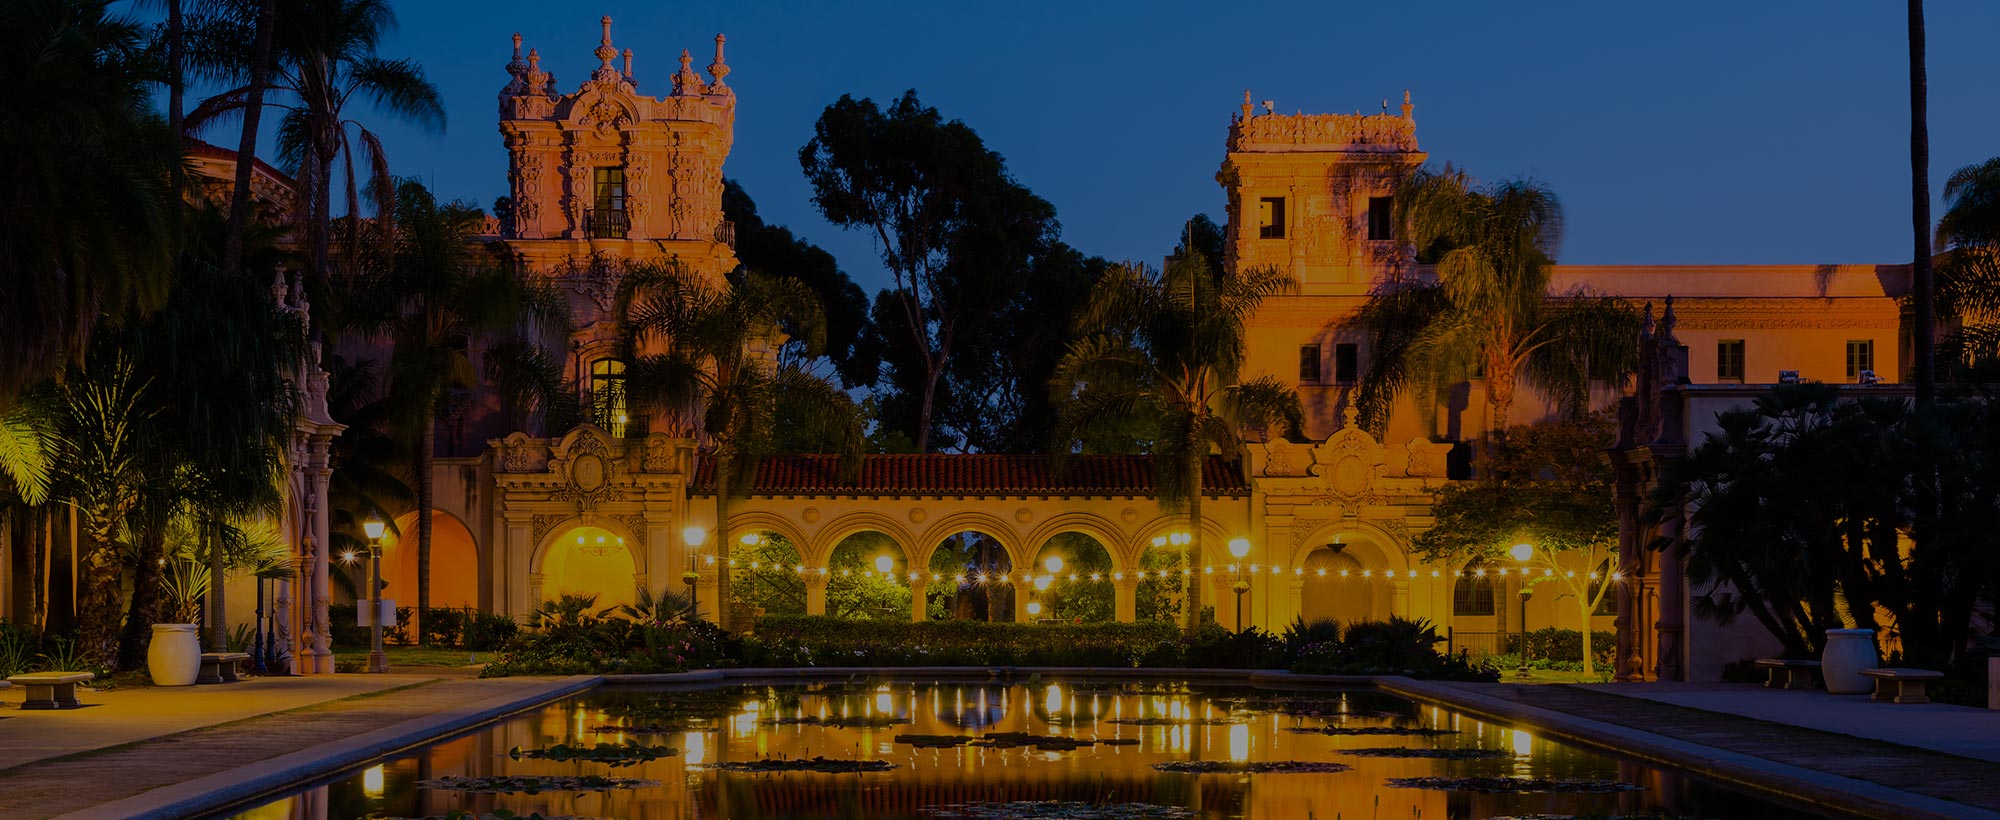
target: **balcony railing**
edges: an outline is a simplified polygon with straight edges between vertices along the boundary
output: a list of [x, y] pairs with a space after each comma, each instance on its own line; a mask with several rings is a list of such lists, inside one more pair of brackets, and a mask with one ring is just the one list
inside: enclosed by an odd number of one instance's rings
[[627, 211], [623, 209], [590, 209], [585, 212], [584, 228], [587, 235], [592, 238], [626, 238], [629, 231], [629, 220]]
[[734, 222], [725, 220], [721, 222], [716, 226], [713, 237], [714, 241], [728, 245], [733, 250], [737, 247]]

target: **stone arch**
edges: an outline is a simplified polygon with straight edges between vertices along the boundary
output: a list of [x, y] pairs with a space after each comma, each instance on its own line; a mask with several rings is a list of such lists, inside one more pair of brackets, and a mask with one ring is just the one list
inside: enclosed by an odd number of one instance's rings
[[976, 532], [991, 538], [998, 542], [1009, 557], [1012, 566], [1023, 566], [1034, 558], [1032, 553], [1023, 555], [1024, 546], [1016, 529], [997, 515], [973, 510], [963, 510], [948, 514], [933, 524], [916, 540], [917, 548], [911, 555], [912, 565], [928, 566], [932, 555], [945, 538], [964, 532]]
[[[431, 606], [441, 608], [479, 607], [480, 551], [471, 529], [456, 515], [446, 510], [434, 508], [430, 511], [433, 523], [431, 566]], [[399, 606], [416, 607], [419, 595], [418, 586], [417, 511], [411, 511], [395, 518], [395, 531], [384, 536], [381, 574], [386, 585], [384, 598], [396, 600]]]
[[[1117, 557], [1126, 567], [1138, 567], [1156, 535], [1179, 530], [1185, 527], [1186, 516], [1179, 514], [1170, 515], [1162, 514], [1137, 526], [1133, 533], [1124, 543], [1125, 555]], [[1204, 551], [1219, 548], [1225, 549], [1228, 539], [1247, 533], [1231, 533], [1223, 524], [1212, 518], [1204, 516], [1202, 522]]]
[[770, 531], [784, 537], [799, 553], [802, 560], [810, 561], [811, 540], [788, 516], [766, 511], [749, 511], [731, 514], [726, 533], [722, 534], [718, 549], [725, 545], [733, 550], [741, 546], [740, 539], [745, 535], [757, 532]]
[[573, 537], [579, 529], [594, 528], [624, 539], [624, 553], [631, 566], [632, 592], [647, 587], [648, 581], [645, 542], [640, 534], [622, 522], [606, 516], [579, 516], [567, 520], [551, 528], [530, 554], [529, 567], [530, 605], [545, 598], [552, 555], [557, 549], [566, 547], [569, 538]]
[[1128, 533], [1103, 517], [1089, 513], [1071, 512], [1057, 515], [1044, 522], [1029, 534], [1025, 542], [1028, 548], [1038, 551], [1055, 536], [1070, 532], [1082, 533], [1096, 540], [1105, 550], [1111, 560], [1113, 572], [1123, 572], [1133, 565], [1126, 554], [1131, 540]]
[[803, 559], [811, 566], [824, 567], [841, 541], [854, 534], [871, 531], [882, 533], [895, 542], [914, 564], [917, 540], [906, 527], [892, 516], [877, 511], [860, 511], [846, 514], [829, 522], [819, 529], [814, 540], [799, 545]]
[[[1339, 558], [1325, 563], [1330, 570], [1347, 569], [1349, 575], [1322, 578], [1312, 573], [1295, 574], [1291, 583], [1292, 611], [1302, 614], [1308, 610], [1304, 596], [1338, 594], [1342, 600], [1335, 608], [1343, 621], [1364, 620], [1384, 620], [1393, 615], [1407, 617], [1410, 565], [1406, 549], [1392, 533], [1375, 524], [1354, 519], [1342, 519], [1323, 523], [1307, 531], [1303, 538], [1295, 538], [1287, 566], [1303, 569], [1316, 552], [1327, 549], [1329, 543], [1340, 543]], [[1382, 578], [1386, 572], [1394, 579]]]
[[1351, 547], [1364, 544], [1369, 556], [1379, 560], [1371, 562], [1361, 555], [1355, 556], [1368, 568], [1376, 570], [1391, 570], [1405, 577], [1412, 568], [1406, 543], [1389, 531], [1374, 523], [1358, 519], [1342, 519], [1323, 523], [1305, 533], [1303, 537], [1295, 535], [1285, 566], [1298, 568], [1311, 553], [1337, 538]]

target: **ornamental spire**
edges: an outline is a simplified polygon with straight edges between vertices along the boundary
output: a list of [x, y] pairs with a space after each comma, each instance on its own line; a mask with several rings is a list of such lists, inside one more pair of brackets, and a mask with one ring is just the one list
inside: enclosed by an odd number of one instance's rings
[[725, 36], [719, 32], [715, 38], [715, 49], [713, 62], [708, 65], [706, 69], [714, 79], [713, 86], [716, 89], [726, 88], [725, 77], [730, 73], [730, 69], [726, 64], [724, 57]]
[[691, 66], [692, 59], [689, 51], [684, 49], [679, 57], [680, 67], [673, 79], [674, 91], [674, 96], [696, 96], [704, 93], [706, 89], [698, 74], [694, 72]]
[[1401, 108], [1402, 118], [1406, 120], [1412, 119], [1413, 109], [1410, 90], [1406, 89], [1403, 96], [1403, 100]]
[[622, 75], [624, 80], [630, 84], [633, 80], [633, 72], [632, 65], [633, 53], [630, 48], [625, 48], [622, 53], [623, 59], [623, 70]]
[[523, 39], [521, 33], [515, 32], [512, 38], [513, 49], [511, 59], [504, 68], [511, 78], [502, 92], [503, 96], [518, 95], [527, 91], [528, 87], [524, 79], [528, 71], [528, 64], [523, 60], [522, 49]]
[[602, 34], [600, 45], [594, 53], [601, 61], [601, 65], [593, 74], [593, 78], [601, 80], [615, 80], [619, 78], [619, 74], [612, 61], [620, 54], [612, 44], [611, 32], [612, 18], [607, 15], [601, 18]]

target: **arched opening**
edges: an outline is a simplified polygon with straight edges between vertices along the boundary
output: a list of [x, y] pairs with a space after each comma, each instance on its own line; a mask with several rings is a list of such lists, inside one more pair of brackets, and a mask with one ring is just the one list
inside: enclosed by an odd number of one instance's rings
[[1113, 563], [1107, 548], [1095, 538], [1082, 532], [1062, 532], [1048, 539], [1038, 552], [1030, 569], [1034, 574], [1030, 619], [1081, 622], [1112, 621], [1115, 617], [1116, 595], [1112, 580]]
[[731, 555], [732, 566], [730, 577], [732, 605], [736, 607], [732, 614], [754, 618], [767, 615], [790, 616], [807, 614], [805, 571], [800, 551], [785, 535], [764, 529], [739, 535]]
[[568, 531], [551, 542], [541, 562], [540, 571], [542, 577], [541, 598], [552, 601], [564, 595], [594, 596], [597, 608], [634, 603], [636, 588], [636, 563], [630, 547], [623, 537], [602, 528], [583, 526]]
[[1363, 567], [1360, 561], [1347, 552], [1344, 544], [1330, 544], [1311, 551], [1302, 566], [1301, 617], [1308, 623], [1320, 620], [1333, 620], [1346, 625], [1369, 619], [1371, 591], [1363, 583]]
[[965, 531], [947, 537], [932, 551], [928, 569], [935, 580], [930, 580], [926, 595], [926, 611], [929, 618], [935, 620], [958, 619], [963, 620], [1010, 621], [1014, 618], [1015, 586], [1010, 576], [1013, 571], [1011, 556], [998, 539], [978, 531]]
[[1466, 566], [1455, 580], [1453, 586], [1453, 617], [1490, 617], [1496, 615], [1496, 600], [1494, 579], [1488, 576], [1488, 570], [1484, 561], [1476, 560]]
[[826, 599], [826, 614], [836, 617], [873, 620], [909, 620], [911, 608], [911, 592], [908, 586], [909, 561], [901, 547], [888, 535], [874, 531], [864, 531], [845, 536], [829, 554]]
[[1135, 600], [1135, 618], [1140, 621], [1155, 621], [1185, 624], [1189, 588], [1198, 569], [1191, 565], [1189, 554], [1191, 539], [1184, 530], [1155, 535], [1141, 557], [1139, 569], [1140, 577]]
[[[456, 517], [447, 512], [431, 510], [430, 605], [434, 608], [466, 608], [479, 606], [479, 568], [477, 551], [472, 534]], [[395, 600], [398, 607], [415, 607], [419, 599], [418, 513], [412, 512], [396, 518], [395, 530], [384, 534], [382, 568], [384, 590], [382, 597]], [[356, 562], [360, 572], [366, 573], [365, 563]], [[365, 579], [360, 588], [367, 589]]]

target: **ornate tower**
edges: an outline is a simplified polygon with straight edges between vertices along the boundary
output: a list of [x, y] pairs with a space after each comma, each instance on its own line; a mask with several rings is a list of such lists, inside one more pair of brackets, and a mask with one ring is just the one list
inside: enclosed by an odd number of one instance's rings
[[1406, 91], [1400, 113], [1390, 113], [1386, 99], [1381, 114], [1276, 115], [1269, 100], [1259, 115], [1247, 90], [1239, 113], [1232, 116], [1223, 164], [1216, 177], [1227, 193], [1228, 266], [1271, 265], [1294, 273], [1306, 294], [1360, 295], [1377, 279], [1402, 272], [1411, 264], [1405, 246], [1393, 233], [1391, 194], [1402, 177], [1426, 159], [1417, 146], [1412, 104]]
[[722, 170], [732, 144], [736, 97], [723, 78], [730, 72], [723, 55], [724, 38], [718, 34], [707, 80], [691, 68], [692, 57], [684, 49], [667, 94], [657, 97], [638, 93], [631, 49], [621, 52], [612, 45], [610, 16], [602, 18], [603, 36], [594, 53], [601, 63], [574, 93], [562, 94], [534, 49], [522, 60], [522, 36], [514, 35], [514, 57], [505, 67], [511, 79], [499, 94], [500, 127], [508, 152], [512, 218], [498, 228], [504, 240], [535, 269], [547, 270], [599, 256], [634, 259], [674, 256], [698, 270], [719, 275], [734, 267], [733, 229], [721, 216]]

